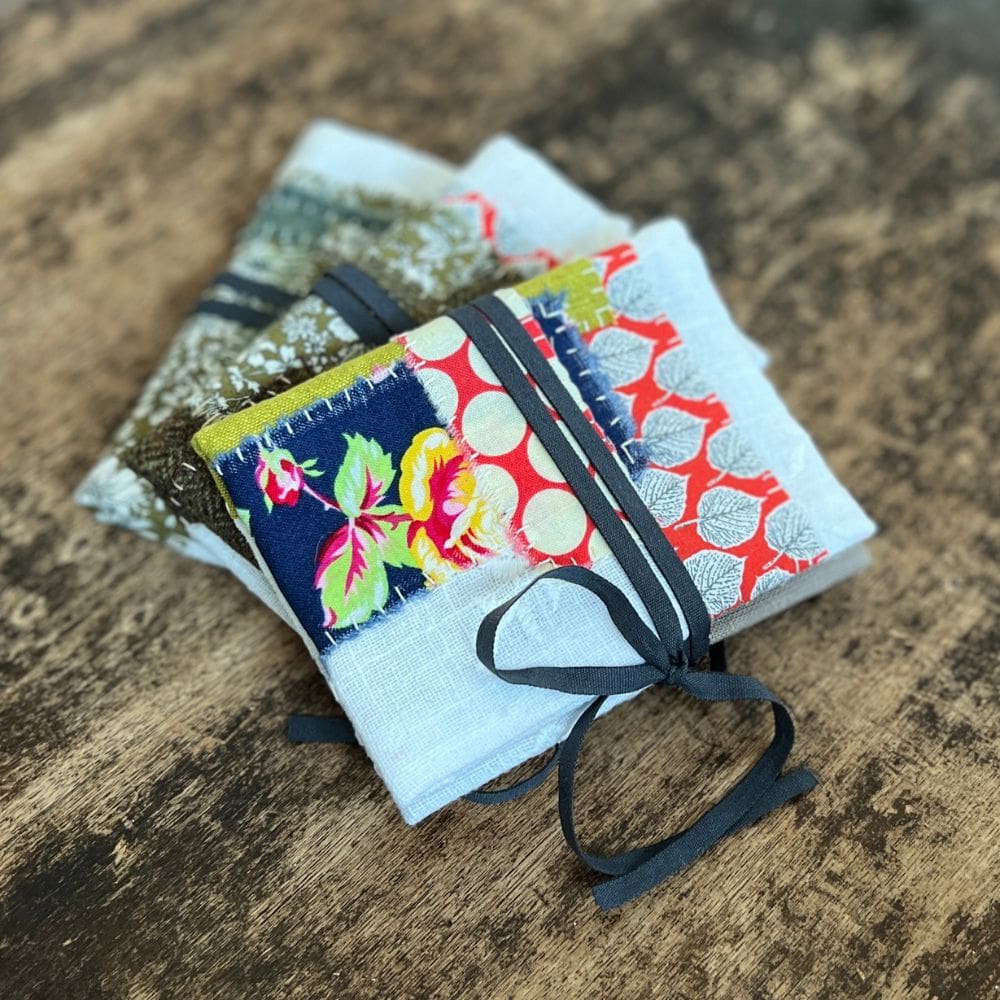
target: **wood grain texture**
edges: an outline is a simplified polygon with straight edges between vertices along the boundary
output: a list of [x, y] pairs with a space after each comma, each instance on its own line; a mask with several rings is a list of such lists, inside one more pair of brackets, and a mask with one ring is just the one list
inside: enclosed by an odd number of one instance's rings
[[[997, 660], [997, 394], [1000, 345], [1000, 17], [991, 3], [579, 0], [322, 3], [303, 0], [51, 0], [0, 18], [0, 318], [3, 397], [0, 482], [0, 996], [11, 997], [993, 997], [1000, 991], [1000, 673]], [[360, 753], [285, 745], [280, 731], [287, 710], [326, 711], [325, 688], [296, 638], [225, 575], [93, 522], [69, 496], [134, 397], [298, 129], [315, 115], [334, 115], [459, 159], [501, 127], [536, 145], [610, 206], [646, 219], [670, 210], [688, 219], [739, 321], [774, 353], [773, 379], [839, 474], [881, 526], [869, 573], [734, 640], [730, 657], [787, 697], [801, 724], [796, 760], [813, 765], [825, 780], [813, 795], [734, 838], [655, 893], [608, 917], [598, 912], [555, 824], [553, 786], [497, 812], [456, 804], [415, 829], [406, 828]], [[697, 705], [651, 692], [599, 723], [585, 753], [580, 824], [598, 844], [650, 836], [676, 826], [742, 771], [765, 737], [763, 712]]]

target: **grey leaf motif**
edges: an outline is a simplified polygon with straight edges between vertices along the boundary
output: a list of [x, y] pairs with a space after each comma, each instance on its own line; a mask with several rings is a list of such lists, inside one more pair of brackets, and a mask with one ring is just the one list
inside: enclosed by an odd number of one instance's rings
[[657, 360], [654, 371], [654, 378], [658, 386], [666, 391], [688, 399], [704, 399], [710, 391], [688, 347], [679, 346], [667, 351]]
[[682, 516], [686, 502], [688, 477], [678, 475], [670, 472], [654, 469], [646, 469], [637, 482], [637, 490], [648, 508], [661, 526], [666, 526], [674, 523]]
[[599, 361], [612, 386], [626, 385], [640, 378], [647, 370], [652, 353], [653, 345], [651, 340], [616, 327], [612, 327], [596, 335], [589, 346], [592, 353]]
[[751, 596], [751, 601], [765, 593], [783, 584], [786, 580], [791, 578], [791, 574], [781, 569], [772, 569], [762, 575], [756, 582], [753, 588]]
[[753, 536], [759, 524], [761, 499], [727, 487], [716, 487], [703, 494], [698, 503], [697, 533], [711, 544], [724, 548], [730, 548], [746, 541]]
[[608, 299], [616, 312], [635, 319], [650, 320], [661, 314], [663, 310], [657, 301], [652, 289], [638, 264], [633, 264], [616, 272], [608, 281], [607, 286]]
[[731, 425], [716, 432], [709, 441], [708, 450], [708, 458], [711, 465], [718, 470], [741, 478], [753, 478], [764, 472], [766, 467], [744, 435], [735, 426]]
[[802, 509], [792, 501], [788, 501], [767, 516], [765, 530], [765, 537], [768, 544], [774, 549], [801, 561], [809, 560], [820, 553], [821, 547]]
[[688, 558], [684, 564], [701, 595], [710, 614], [717, 614], [733, 606], [739, 599], [740, 586], [742, 581], [744, 560], [731, 554], [714, 550], [705, 550]]
[[701, 447], [704, 428], [703, 421], [684, 412], [670, 407], [663, 407], [652, 411], [646, 418], [642, 427], [642, 440], [654, 462], [662, 466], [669, 467], [681, 464], [697, 455]]

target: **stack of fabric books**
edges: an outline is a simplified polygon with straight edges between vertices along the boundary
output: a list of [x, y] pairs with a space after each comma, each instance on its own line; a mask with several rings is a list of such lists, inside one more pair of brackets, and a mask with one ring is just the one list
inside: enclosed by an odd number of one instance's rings
[[[77, 492], [101, 521], [132, 529], [187, 556], [224, 566], [300, 635], [348, 718], [292, 717], [292, 739], [360, 742], [409, 824], [461, 798], [494, 805], [531, 792], [558, 769], [559, 818], [569, 846], [592, 868], [609, 876], [592, 891], [608, 909], [633, 899], [816, 782], [811, 770], [785, 767], [795, 733], [790, 712], [760, 680], [726, 669], [722, 640], [841, 581], [867, 565], [864, 543], [875, 528], [788, 412], [765, 375], [767, 354], [736, 327], [683, 223], [669, 217], [638, 229], [579, 190], [537, 154], [504, 135], [490, 140], [461, 168], [343, 125], [321, 120], [306, 129], [241, 235], [226, 271], [213, 279], [111, 444]], [[677, 688], [697, 700], [766, 702], [773, 712], [774, 737], [763, 755], [728, 793], [679, 834], [605, 857], [588, 853], [578, 841], [573, 814], [574, 775], [581, 744], [594, 718], [653, 686]], [[540, 769], [510, 786], [481, 787], [542, 753]]]

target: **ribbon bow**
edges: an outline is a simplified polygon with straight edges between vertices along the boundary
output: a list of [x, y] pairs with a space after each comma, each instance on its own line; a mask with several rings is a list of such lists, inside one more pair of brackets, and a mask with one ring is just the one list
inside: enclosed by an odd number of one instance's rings
[[[536, 578], [518, 594], [485, 616], [477, 633], [476, 652], [483, 665], [503, 681], [593, 697], [541, 771], [511, 787], [470, 793], [465, 798], [490, 805], [516, 799], [538, 785], [552, 768], [559, 767], [559, 812], [564, 838], [578, 857], [592, 869], [612, 877], [592, 890], [599, 907], [607, 911], [632, 900], [691, 863], [721, 839], [749, 825], [784, 802], [815, 787], [817, 776], [803, 767], [781, 774], [794, 741], [794, 723], [786, 707], [759, 680], [725, 672], [723, 654], [709, 645], [709, 615], [698, 589], [624, 470], [618, 464], [519, 321], [498, 298], [488, 296], [449, 314], [481, 353], [556, 464], [639, 595], [656, 628], [651, 630], [621, 590], [594, 571], [578, 566], [557, 567]], [[688, 828], [668, 838], [608, 857], [589, 854], [581, 847], [576, 833], [573, 805], [575, 769], [585, 735], [608, 697], [635, 692], [652, 685], [677, 688], [702, 701], [764, 701], [772, 706], [775, 729], [771, 744], [742, 780]], [[600, 599], [614, 624], [639, 657], [639, 662], [617, 666], [587, 666], [499, 668], [495, 656], [496, 635], [502, 619], [532, 587], [545, 580], [563, 581], [588, 590]], [[299, 722], [298, 729], [305, 739], [323, 739], [328, 730]], [[712, 672], [689, 669], [707, 650], [712, 656]], [[687, 626], [686, 636], [667, 588], [679, 604]], [[574, 439], [587, 463], [572, 445], [564, 430]], [[557, 426], [550, 405], [566, 427]], [[611, 505], [605, 487], [619, 506]]]
[[[787, 707], [763, 684], [750, 676], [690, 669], [680, 622], [676, 618], [664, 637], [649, 628], [619, 588], [588, 568], [569, 566], [553, 569], [539, 577], [483, 619], [477, 637], [477, 655], [486, 668], [506, 682], [546, 688], [571, 694], [595, 696], [542, 770], [513, 788], [472, 794], [473, 801], [498, 802], [514, 798], [535, 786], [558, 764], [560, 821], [567, 844], [587, 866], [611, 877], [591, 890], [598, 904], [605, 912], [632, 900], [693, 862], [721, 839], [748, 826], [789, 799], [811, 790], [819, 781], [813, 772], [801, 767], [781, 773], [794, 741], [794, 724]], [[757, 701], [771, 704], [775, 728], [773, 740], [758, 761], [722, 799], [685, 830], [662, 840], [609, 856], [592, 855], [581, 847], [574, 822], [574, 781], [578, 757], [586, 734], [608, 696], [635, 692], [652, 685], [679, 688], [699, 701]], [[600, 599], [615, 626], [640, 657], [640, 662], [618, 666], [587, 666], [499, 668], [495, 659], [496, 634], [502, 619], [533, 586], [554, 579], [585, 588]], [[722, 656], [716, 655], [713, 667], [719, 667]]]

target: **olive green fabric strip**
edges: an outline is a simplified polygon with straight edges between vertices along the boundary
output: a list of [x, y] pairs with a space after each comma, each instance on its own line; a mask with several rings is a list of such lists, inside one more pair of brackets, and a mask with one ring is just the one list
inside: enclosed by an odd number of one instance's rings
[[372, 377], [379, 369], [387, 368], [404, 355], [401, 344], [390, 342], [306, 381], [284, 392], [231, 415], [204, 428], [195, 435], [192, 441], [194, 448], [205, 461], [213, 463], [222, 455], [238, 447], [245, 439], [258, 437], [274, 426], [315, 402], [336, 395], [360, 379]]

